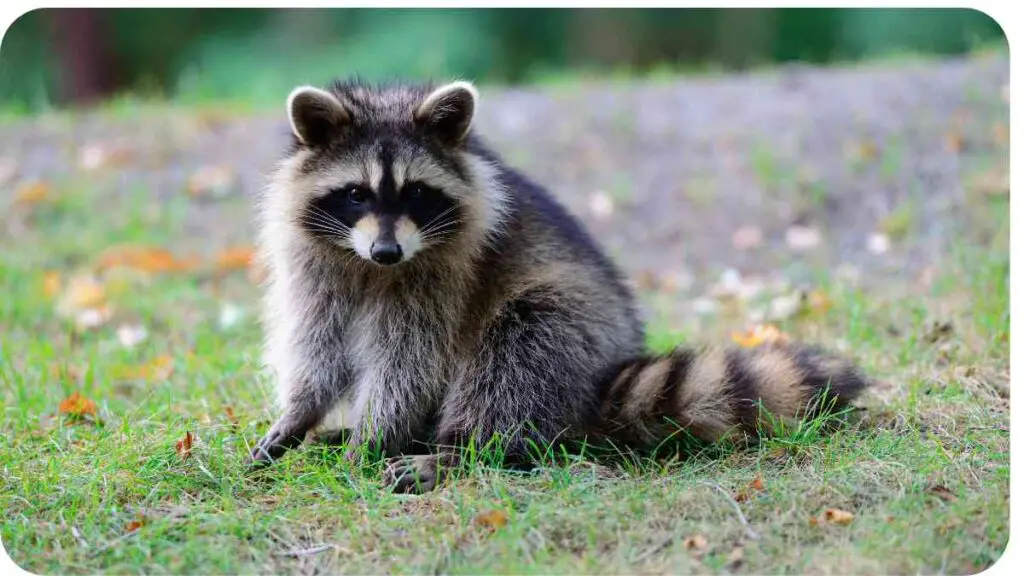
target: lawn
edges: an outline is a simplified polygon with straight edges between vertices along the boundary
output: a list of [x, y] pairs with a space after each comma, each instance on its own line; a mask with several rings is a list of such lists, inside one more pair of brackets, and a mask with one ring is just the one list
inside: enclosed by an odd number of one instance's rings
[[[244, 475], [244, 458], [274, 417], [269, 382], [259, 373], [260, 330], [256, 319], [259, 272], [248, 265], [249, 199], [245, 194], [218, 196], [218, 174], [206, 174], [191, 192], [125, 184], [121, 171], [145, 174], [149, 159], [82, 152], [90, 140], [75, 131], [99, 124], [133, 121], [100, 115], [73, 121], [64, 116], [17, 120], [65, 139], [80, 164], [49, 169], [45, 157], [19, 160], [40, 183], [4, 182], [5, 231], [0, 259], [0, 398], [4, 413], [0, 453], [3, 546], [16, 563], [34, 573], [239, 573], [295, 571], [497, 573], [976, 573], [996, 562], [1008, 543], [1009, 523], [1009, 194], [978, 192], [966, 203], [964, 226], [950, 227], [947, 252], [921, 275], [874, 275], [856, 282], [825, 268], [816, 277], [814, 306], [775, 322], [788, 337], [820, 342], [856, 357], [879, 384], [837, 433], [807, 426], [748, 449], [656, 460], [642, 454], [612, 462], [570, 455], [530, 473], [502, 471], [482, 462], [468, 466], [452, 483], [424, 496], [394, 495], [380, 485], [380, 465], [355, 469], [339, 455], [322, 447], [304, 447], [261, 474]], [[691, 339], [727, 339], [750, 324], [724, 307], [696, 325], [652, 322], [652, 349]], [[976, 154], [974, 168], [1000, 156], [988, 149]], [[178, 110], [165, 114], [199, 117], [203, 111]], [[170, 152], [153, 163], [175, 164]], [[216, 203], [231, 206], [211, 216]]]

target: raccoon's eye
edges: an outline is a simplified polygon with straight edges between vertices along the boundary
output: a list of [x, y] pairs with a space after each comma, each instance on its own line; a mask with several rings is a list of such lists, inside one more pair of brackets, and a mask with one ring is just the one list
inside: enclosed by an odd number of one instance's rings
[[425, 195], [425, 189], [423, 185], [416, 183], [412, 183], [407, 188], [407, 196], [411, 199], [418, 199]]
[[360, 204], [365, 202], [368, 198], [367, 192], [363, 189], [357, 186], [353, 186], [346, 189], [345, 193], [350, 202], [354, 204]]

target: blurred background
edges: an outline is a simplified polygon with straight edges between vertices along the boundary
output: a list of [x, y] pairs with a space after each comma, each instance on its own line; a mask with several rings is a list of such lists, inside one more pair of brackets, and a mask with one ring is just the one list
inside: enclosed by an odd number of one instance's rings
[[360, 73], [370, 79], [397, 75], [417, 77], [468, 77], [485, 84], [517, 84], [550, 81], [570, 76], [654, 76], [685, 71], [734, 71], [788, 62], [832, 63], [905, 54], [949, 56], [1004, 42], [1000, 26], [982, 12], [953, 9], [575, 9], [348, 9], [322, 10], [190, 9], [47, 9], [26, 13], [4, 35], [0, 60], [0, 104], [23, 111], [93, 102], [121, 94], [189, 101], [216, 99], [273, 105], [297, 82], [323, 82], [336, 74]]

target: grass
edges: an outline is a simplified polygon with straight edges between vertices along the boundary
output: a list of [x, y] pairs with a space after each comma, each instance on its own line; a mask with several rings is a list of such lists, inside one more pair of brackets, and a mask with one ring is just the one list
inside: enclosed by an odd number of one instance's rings
[[[842, 431], [830, 432], [817, 421], [748, 450], [703, 453], [665, 461], [638, 456], [616, 464], [578, 458], [528, 474], [497, 470], [483, 463], [469, 466], [455, 483], [422, 497], [399, 496], [381, 490], [379, 465], [356, 469], [334, 452], [313, 446], [297, 451], [260, 476], [242, 475], [243, 458], [274, 417], [265, 383], [256, 371], [260, 334], [254, 318], [257, 289], [242, 271], [219, 277], [203, 272], [154, 275], [122, 274], [107, 290], [117, 316], [99, 329], [79, 333], [54, 314], [54, 300], [42, 289], [45, 271], [74, 272], [115, 243], [190, 248], [184, 229], [189, 199], [175, 198], [155, 208], [142, 192], [126, 202], [107, 203], [103, 219], [92, 208], [104, 199], [102, 187], [73, 179], [55, 184], [54, 201], [10, 211], [5, 218], [22, 230], [17, 246], [0, 253], [0, 394], [4, 415], [0, 446], [3, 547], [20, 566], [35, 573], [152, 572], [238, 573], [292, 571], [499, 573], [777, 572], [852, 573], [978, 572], [994, 563], [1006, 548], [1009, 526], [1009, 219], [1006, 200], [993, 200], [983, 217], [990, 236], [984, 243], [965, 236], [927, 292], [884, 293], [827, 280], [820, 287], [833, 303], [824, 315], [791, 319], [779, 327], [795, 337], [844, 348], [883, 383]], [[97, 403], [96, 421], [74, 421], [56, 412], [61, 401], [76, 391]], [[150, 337], [132, 349], [117, 343], [116, 328], [126, 323], [146, 326]], [[696, 335], [654, 330], [649, 345], [659, 350]], [[737, 326], [721, 318], [701, 327], [702, 338], [725, 338]], [[217, 321], [225, 302], [248, 311], [238, 324], [224, 327]], [[170, 357], [172, 373], [125, 374], [164, 356]], [[829, 507], [854, 514], [851, 524], [832, 524], [823, 517]], [[189, 457], [182, 459], [175, 446], [188, 432], [196, 436]], [[192, 245], [214, 250], [201, 238], [191, 238]], [[949, 331], [935, 331], [934, 322], [949, 323]], [[749, 487], [760, 476], [763, 490]]]

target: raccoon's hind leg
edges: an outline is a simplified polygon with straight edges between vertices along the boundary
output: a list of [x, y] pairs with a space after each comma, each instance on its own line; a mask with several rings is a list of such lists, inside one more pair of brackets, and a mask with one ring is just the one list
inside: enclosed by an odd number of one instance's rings
[[386, 472], [385, 481], [397, 490], [405, 492], [428, 491], [445, 478], [445, 469], [458, 464], [455, 448], [472, 440], [478, 448], [486, 445], [496, 435], [500, 436], [505, 465], [527, 465], [535, 447], [544, 449], [552, 442], [571, 439], [597, 407], [596, 391], [592, 384], [600, 362], [594, 348], [595, 336], [586, 330], [593, 325], [580, 318], [580, 305], [572, 297], [549, 290], [534, 289], [507, 303], [487, 328], [472, 365], [449, 389], [443, 401], [436, 439], [441, 451], [427, 456], [403, 457], [392, 461]]

